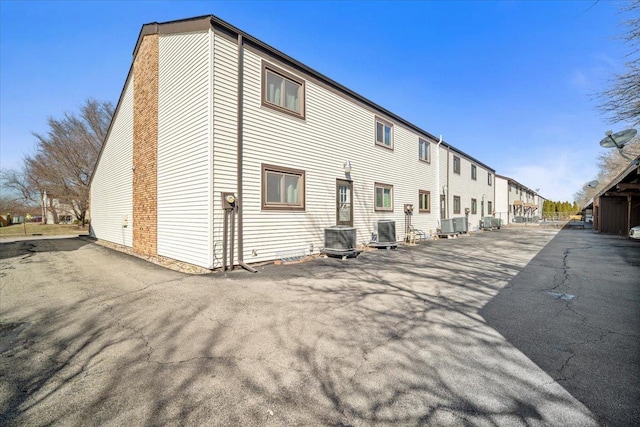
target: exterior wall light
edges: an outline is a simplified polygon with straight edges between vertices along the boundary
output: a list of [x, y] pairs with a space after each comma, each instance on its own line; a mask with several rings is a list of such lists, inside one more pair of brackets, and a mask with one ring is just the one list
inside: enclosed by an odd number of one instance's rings
[[347, 174], [351, 173], [352, 169], [352, 165], [350, 161], [346, 161], [343, 166], [344, 170], [345, 173]]

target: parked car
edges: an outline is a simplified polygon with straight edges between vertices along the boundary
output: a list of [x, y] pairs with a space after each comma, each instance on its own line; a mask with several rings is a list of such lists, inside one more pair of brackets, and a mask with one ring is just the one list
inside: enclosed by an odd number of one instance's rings
[[634, 227], [632, 227], [629, 232], [629, 238], [633, 239], [637, 239], [640, 240], [640, 225]]

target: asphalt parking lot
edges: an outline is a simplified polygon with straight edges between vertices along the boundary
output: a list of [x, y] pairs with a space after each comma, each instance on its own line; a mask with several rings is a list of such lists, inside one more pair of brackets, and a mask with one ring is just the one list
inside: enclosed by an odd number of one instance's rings
[[[580, 329], [586, 321], [580, 304], [605, 297], [602, 292], [582, 291], [578, 286], [597, 272], [598, 283], [607, 285], [611, 277], [638, 279], [640, 270], [640, 246], [619, 238], [603, 238], [590, 232], [532, 228], [495, 231], [458, 239], [436, 241], [398, 250], [363, 253], [357, 260], [321, 259], [293, 266], [265, 266], [255, 275], [241, 271], [197, 276], [170, 271], [78, 238], [0, 243], [0, 424], [11, 425], [393, 425], [622, 425], [607, 401], [608, 385], [590, 393], [601, 397], [602, 405], [589, 398], [589, 381], [582, 382], [582, 372], [605, 360], [597, 340], [564, 343], [562, 333], [552, 329], [544, 313], [557, 313], [557, 324]], [[624, 328], [638, 326], [637, 291], [620, 285], [632, 294], [616, 300], [618, 317], [597, 313], [581, 333], [589, 334], [595, 325], [605, 331], [607, 349], [616, 348], [628, 358], [609, 362], [629, 367], [615, 392], [633, 396], [638, 367], [636, 329], [619, 332], [616, 325], [625, 315]], [[598, 267], [585, 259], [590, 276], [582, 280], [575, 273], [574, 256], [597, 257], [597, 245], [623, 246], [622, 253]], [[551, 335], [539, 348], [528, 341]], [[547, 292], [576, 296], [570, 301], [554, 297]], [[518, 300], [532, 296], [535, 310]], [[558, 346], [558, 355], [544, 350], [545, 346]], [[601, 358], [592, 363], [589, 348]], [[571, 309], [584, 316], [573, 321]], [[526, 336], [527, 325], [537, 333]], [[527, 320], [515, 321], [520, 311]], [[539, 327], [531, 321], [547, 321]]]

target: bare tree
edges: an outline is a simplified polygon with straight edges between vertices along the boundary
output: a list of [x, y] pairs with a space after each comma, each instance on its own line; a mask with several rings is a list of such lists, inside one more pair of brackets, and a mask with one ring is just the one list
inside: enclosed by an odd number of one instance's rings
[[629, 123], [635, 126], [640, 125], [640, 17], [640, 0], [634, 0], [627, 6], [623, 8], [623, 13], [627, 14], [632, 17], [624, 22], [628, 30], [622, 38], [629, 45], [631, 49], [627, 56], [627, 60], [625, 64], [626, 70], [623, 74], [615, 75], [609, 88], [604, 91], [600, 95], [603, 101], [599, 108], [609, 119], [611, 123]]
[[[597, 177], [598, 185], [590, 188], [589, 183], [585, 183], [581, 189], [574, 194], [574, 199], [582, 208], [588, 203], [590, 199], [603, 189], [620, 173], [629, 166], [629, 161], [621, 156], [616, 149], [612, 149], [600, 155], [598, 161], [598, 173]], [[627, 156], [634, 158], [640, 155], [640, 141], [637, 137], [624, 147], [624, 151]]]
[[[626, 55], [625, 72], [614, 76], [609, 87], [599, 94], [602, 102], [599, 106], [600, 111], [607, 116], [610, 122], [614, 124], [619, 123], [630, 124], [634, 126], [640, 126], [640, 20], [638, 16], [640, 12], [640, 0], [634, 0], [622, 8], [622, 13], [630, 17], [625, 22], [626, 31], [622, 38], [630, 48], [630, 52]], [[585, 206], [592, 197], [606, 187], [611, 181], [616, 176], [629, 165], [629, 161], [621, 156], [616, 150], [611, 150], [599, 156], [598, 167], [599, 169], [597, 179], [599, 183], [594, 189], [586, 183], [573, 197], [581, 206]], [[627, 156], [632, 158], [640, 155], [640, 142], [637, 138], [625, 146], [624, 151]]]
[[114, 110], [111, 103], [88, 99], [81, 108], [79, 114], [68, 113], [61, 119], [48, 118], [49, 131], [45, 134], [33, 134], [37, 138], [36, 153], [24, 159], [29, 178], [38, 183], [40, 189], [47, 192], [50, 200], [55, 199], [61, 204], [65, 204], [73, 209], [76, 218], [83, 226], [89, 202], [89, 181], [108, 130]]
[[44, 222], [46, 223], [45, 207], [43, 197], [43, 190], [25, 169], [19, 171], [11, 169], [6, 169], [0, 170], [0, 176], [1, 196], [5, 202], [12, 201], [9, 205], [12, 206], [21, 212], [25, 206], [30, 206], [39, 205], [41, 210]]

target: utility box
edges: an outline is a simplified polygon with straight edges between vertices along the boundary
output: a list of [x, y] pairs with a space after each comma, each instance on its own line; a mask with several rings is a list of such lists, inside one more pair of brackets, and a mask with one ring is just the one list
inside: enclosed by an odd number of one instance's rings
[[340, 251], [349, 251], [355, 249], [356, 245], [356, 229], [349, 226], [342, 226], [338, 225], [330, 228], [325, 228], [325, 249], [328, 249]]
[[454, 231], [457, 233], [467, 233], [468, 229], [467, 228], [467, 221], [466, 217], [454, 217], [456, 218], [452, 218], [454, 227]]
[[455, 232], [454, 224], [453, 219], [441, 219], [441, 234], [454, 234]]
[[379, 248], [394, 249], [398, 246], [396, 235], [395, 220], [379, 220], [374, 223], [374, 236], [372, 236], [372, 241], [366, 246]]
[[482, 227], [483, 229], [487, 229], [494, 228], [494, 218], [490, 217], [483, 217], [482, 222]]
[[396, 229], [394, 220], [378, 220], [374, 225], [374, 232], [376, 233], [378, 242], [382, 243], [391, 242], [395, 243], [397, 241], [396, 236]]
[[356, 256], [362, 251], [356, 250], [356, 229], [353, 227], [342, 225], [336, 225], [336, 226], [325, 228], [325, 237], [324, 248], [321, 249], [321, 253], [328, 255], [339, 256], [344, 258]]

